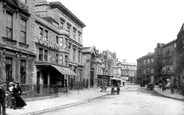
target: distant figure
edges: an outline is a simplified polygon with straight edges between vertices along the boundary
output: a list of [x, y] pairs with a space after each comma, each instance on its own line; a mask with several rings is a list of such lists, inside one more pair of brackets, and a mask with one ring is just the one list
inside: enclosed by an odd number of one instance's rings
[[[5, 91], [3, 87], [4, 82], [3, 84], [1, 81], [0, 86], [0, 115], [3, 114], [1, 115], [6, 115], [6, 111], [5, 98], [6, 96]], [[2, 109], [2, 113], [1, 111]]]
[[125, 82], [123, 82], [123, 88], [125, 86]]

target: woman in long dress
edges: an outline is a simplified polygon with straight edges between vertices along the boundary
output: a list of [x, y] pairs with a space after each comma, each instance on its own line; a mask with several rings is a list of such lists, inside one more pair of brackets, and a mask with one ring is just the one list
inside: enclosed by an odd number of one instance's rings
[[20, 95], [22, 94], [22, 91], [19, 85], [19, 83], [15, 83], [15, 87], [13, 91], [13, 94], [15, 98], [16, 104], [16, 108], [21, 108], [27, 105], [21, 97]]

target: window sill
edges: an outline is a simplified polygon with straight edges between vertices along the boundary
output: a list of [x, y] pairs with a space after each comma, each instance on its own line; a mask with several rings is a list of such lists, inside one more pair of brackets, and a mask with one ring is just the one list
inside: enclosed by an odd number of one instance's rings
[[29, 46], [30, 45], [20, 42], [19, 43], [20, 48], [21, 47], [28, 48]]
[[2, 37], [4, 43], [5, 42], [6, 44], [15, 45], [16, 45], [17, 41], [6, 37]]

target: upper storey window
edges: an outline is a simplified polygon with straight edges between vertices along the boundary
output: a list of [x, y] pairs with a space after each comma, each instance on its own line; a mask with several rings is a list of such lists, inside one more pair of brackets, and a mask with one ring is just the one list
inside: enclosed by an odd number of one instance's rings
[[65, 21], [64, 19], [60, 18], [60, 29], [63, 29]]
[[21, 20], [21, 41], [22, 43], [26, 43], [26, 28], [27, 30], [26, 24], [26, 20], [22, 19]]
[[81, 32], [78, 32], [78, 42], [81, 42]]
[[73, 38], [76, 39], [76, 28], [73, 28]]
[[12, 39], [13, 39], [13, 14], [8, 12], [7, 11], [6, 18], [6, 37]]

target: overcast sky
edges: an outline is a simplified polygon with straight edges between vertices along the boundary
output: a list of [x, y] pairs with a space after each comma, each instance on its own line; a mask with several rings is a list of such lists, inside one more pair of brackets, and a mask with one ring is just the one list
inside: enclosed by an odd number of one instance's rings
[[[175, 39], [176, 39], [178, 33], [181, 27], [184, 22], [184, 0], [56, 0], [54, 1], [59, 1], [81, 20], [83, 22], [87, 25], [83, 30], [83, 46], [86, 47], [90, 46], [94, 46], [101, 51], [108, 49], [113, 52], [114, 50], [117, 54], [117, 58], [122, 62], [125, 58], [128, 62], [132, 62], [136, 63], [136, 59], [140, 58], [140, 57], [145, 55], [149, 52], [154, 52], [154, 48], [156, 47], [157, 43], [167, 43]], [[52, 2], [53, 0], [47, 0]]]

